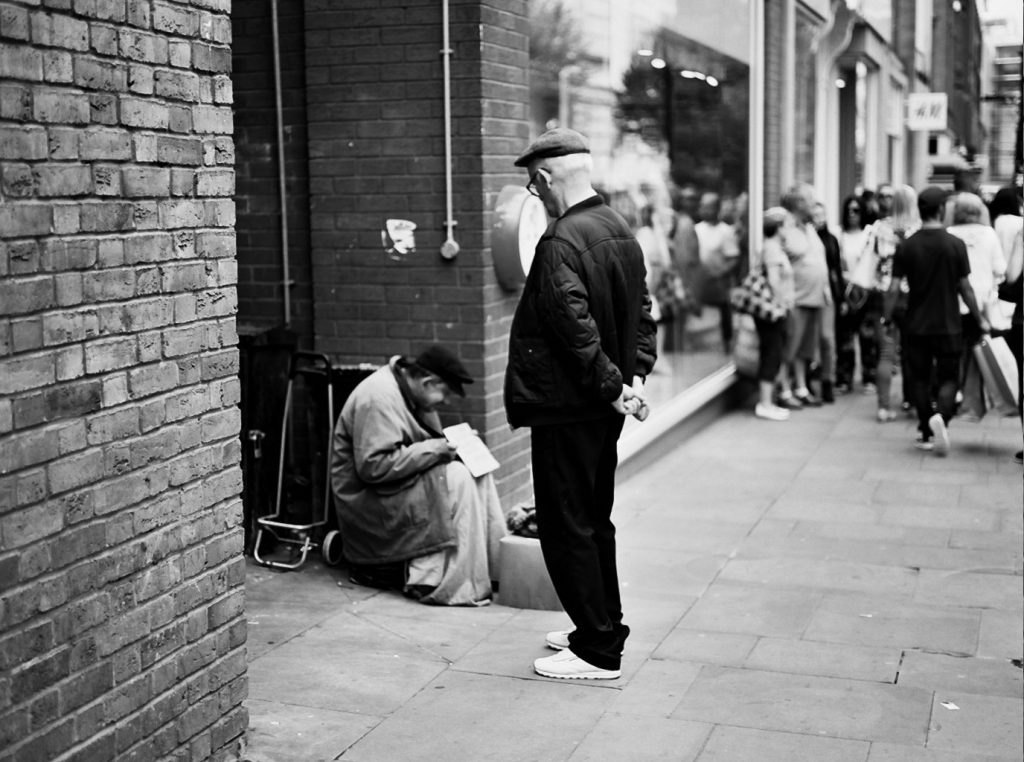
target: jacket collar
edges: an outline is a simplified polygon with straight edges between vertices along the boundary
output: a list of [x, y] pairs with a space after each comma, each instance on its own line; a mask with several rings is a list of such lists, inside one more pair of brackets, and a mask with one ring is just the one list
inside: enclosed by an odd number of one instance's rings
[[595, 193], [594, 195], [575, 204], [564, 212], [559, 219], [564, 218], [570, 215], [588, 208], [599, 206], [604, 204], [604, 200], [599, 194]]

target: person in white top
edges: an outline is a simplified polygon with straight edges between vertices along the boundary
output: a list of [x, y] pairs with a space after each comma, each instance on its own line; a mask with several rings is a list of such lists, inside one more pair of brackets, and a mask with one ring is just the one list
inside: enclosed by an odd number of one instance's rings
[[[837, 322], [836, 392], [843, 393], [850, 391], [853, 386], [856, 367], [857, 342], [860, 325], [863, 319], [863, 305], [845, 298], [837, 307], [840, 318]], [[837, 236], [840, 244], [843, 279], [847, 282], [864, 249], [867, 238], [865, 204], [858, 195], [850, 195], [842, 202], [840, 228]], [[861, 342], [861, 354], [864, 355], [864, 346]]]
[[[999, 237], [993, 227], [983, 221], [988, 213], [981, 198], [974, 193], [960, 192], [952, 200], [952, 224], [947, 231], [963, 240], [967, 248], [970, 267], [969, 281], [980, 309], [987, 317], [996, 305], [998, 284], [1005, 278], [1007, 263]], [[966, 305], [960, 300], [960, 311], [963, 322], [965, 351], [969, 353], [981, 336], [980, 330], [971, 316]]]

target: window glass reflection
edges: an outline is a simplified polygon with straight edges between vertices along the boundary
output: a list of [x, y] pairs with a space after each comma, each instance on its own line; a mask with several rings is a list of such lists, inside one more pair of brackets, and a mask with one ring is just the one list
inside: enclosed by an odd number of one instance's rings
[[648, 288], [656, 299], [661, 357], [647, 388], [655, 407], [730, 361], [734, 318], [728, 304], [728, 291], [745, 274], [747, 247], [748, 134], [750, 121], [749, 1], [734, 0], [653, 0], [640, 4], [600, 0], [531, 0], [531, 39], [530, 104], [534, 135], [556, 126], [569, 126], [590, 137], [599, 192], [633, 225], [648, 262]]

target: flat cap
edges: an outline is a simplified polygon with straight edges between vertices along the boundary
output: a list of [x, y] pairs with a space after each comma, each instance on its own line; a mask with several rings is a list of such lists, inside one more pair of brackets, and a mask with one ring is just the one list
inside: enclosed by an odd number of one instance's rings
[[515, 160], [514, 165], [518, 167], [526, 167], [532, 160], [580, 153], [590, 153], [589, 143], [586, 137], [572, 129], [559, 127], [549, 130], [541, 135]]
[[421, 368], [439, 377], [455, 392], [461, 396], [465, 396], [463, 384], [473, 383], [473, 379], [457, 357], [449, 350], [439, 345], [433, 345], [424, 349], [414, 360], [415, 364]]
[[943, 203], [947, 200], [950, 194], [949, 191], [938, 186], [930, 186], [922, 190], [918, 197], [918, 207], [933, 208], [941, 207]]

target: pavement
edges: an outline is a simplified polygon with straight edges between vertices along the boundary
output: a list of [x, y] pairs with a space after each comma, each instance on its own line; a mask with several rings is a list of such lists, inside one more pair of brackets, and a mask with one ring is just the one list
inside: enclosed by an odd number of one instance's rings
[[427, 607], [393, 593], [354, 586], [343, 571], [311, 559], [298, 571], [278, 572], [250, 562], [246, 576], [250, 722], [245, 759], [254, 762], [445, 760], [667, 760], [695, 762], [1021, 762], [1023, 745], [1022, 467], [1011, 458], [1021, 447], [1020, 419], [987, 417], [979, 423], [953, 421], [951, 454], [945, 458], [915, 450], [913, 421], [875, 422], [873, 399], [854, 392], [825, 407], [800, 411], [785, 423], [760, 421], [748, 409], [730, 411], [620, 482], [615, 512], [625, 619], [631, 628], [619, 680], [588, 682], [550, 680], [533, 674], [532, 660], [553, 653], [543, 646], [544, 632], [571, 626], [564, 613], [494, 605], [480, 609]]

